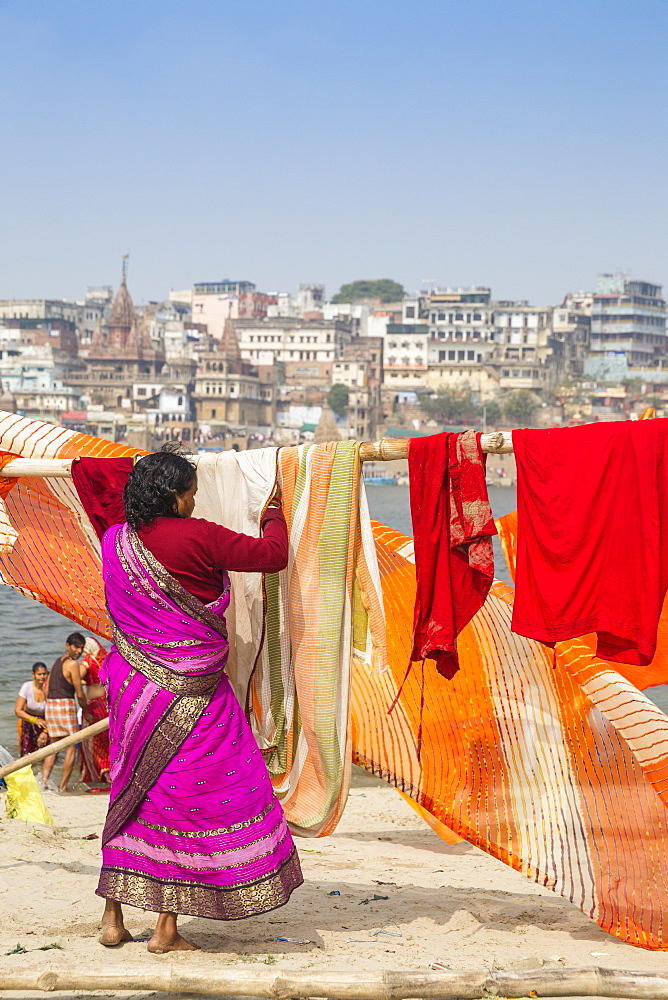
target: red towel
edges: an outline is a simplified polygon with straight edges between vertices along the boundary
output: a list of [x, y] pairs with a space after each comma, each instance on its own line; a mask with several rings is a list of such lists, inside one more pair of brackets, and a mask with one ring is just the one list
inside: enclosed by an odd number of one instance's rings
[[133, 466], [133, 458], [87, 458], [83, 457], [72, 463], [72, 476], [78, 495], [96, 533], [100, 539], [110, 526], [125, 522], [125, 516], [122, 493]]
[[518, 473], [518, 527], [516, 589], [512, 627], [515, 632], [548, 644], [597, 631], [599, 658], [644, 666], [651, 661], [656, 647], [658, 622], [668, 584], [668, 420], [654, 420], [593, 424], [571, 428], [513, 431], [513, 441]]
[[493, 579], [494, 557], [491, 537], [496, 533], [485, 481], [485, 458], [480, 447], [479, 437], [472, 430], [459, 434], [442, 434], [410, 440], [408, 454], [411, 512], [413, 522], [417, 587], [411, 660], [434, 659], [440, 673], [451, 679], [458, 669], [456, 637], [484, 603]]

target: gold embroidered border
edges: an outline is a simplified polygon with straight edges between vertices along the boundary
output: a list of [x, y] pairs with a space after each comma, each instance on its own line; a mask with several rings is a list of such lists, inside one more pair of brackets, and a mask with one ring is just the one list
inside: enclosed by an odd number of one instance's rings
[[[211, 864], [207, 866], [200, 866], [189, 865], [179, 860], [171, 859], [159, 859], [148, 855], [139, 850], [132, 850], [126, 846], [116, 846], [112, 844], [107, 844], [107, 850], [115, 850], [140, 859], [153, 865], [167, 865], [195, 873], [199, 872], [228, 871], [255, 864], [261, 860], [275, 854], [276, 848], [274, 847], [243, 862], [238, 862], [234, 864], [222, 864], [213, 859], [219, 857], [229, 852], [221, 852], [211, 856]], [[243, 845], [246, 847], [251, 845]]]
[[103, 846], [122, 828], [166, 767], [176, 754], [209, 703], [211, 696], [210, 692], [208, 696], [190, 697], [177, 697], [170, 705], [148, 739], [138, 760], [131, 780], [110, 804], [102, 840]]
[[102, 867], [97, 894], [105, 898], [155, 912], [171, 912], [214, 919], [235, 920], [262, 914], [285, 904], [293, 891], [304, 882], [296, 849], [292, 853], [280, 869], [257, 881], [228, 888], [212, 886], [194, 882], [189, 883], [164, 880], [141, 873], [107, 866]]
[[[159, 687], [177, 695], [189, 695], [196, 696], [212, 693], [218, 685], [223, 672], [223, 666], [214, 672], [203, 674], [195, 674], [179, 672], [154, 661], [139, 647], [133, 644], [116, 624], [112, 617], [112, 633], [115, 646], [126, 661]], [[181, 659], [191, 659], [187, 656]]]
[[136, 822], [154, 831], [170, 835], [187, 838], [194, 838], [199, 839], [220, 836], [241, 830], [263, 820], [276, 806], [276, 800], [273, 800], [271, 804], [264, 810], [256, 816], [240, 822], [229, 827], [205, 831], [186, 831], [178, 830], [164, 826], [150, 823], [136, 816]]
[[[211, 861], [211, 868], [239, 867], [252, 862], [246, 861], [236, 865], [222, 865], [213, 859], [226, 857], [240, 851], [244, 851], [261, 844], [273, 837], [283, 822], [283, 817], [279, 814], [273, 827], [266, 833], [254, 840], [249, 840], [234, 847], [226, 847], [219, 850], [212, 850], [203, 852], [181, 849], [163, 844], [158, 845], [139, 836], [125, 832], [121, 835], [127, 840], [136, 841], [138, 845], [144, 845], [154, 850], [162, 850], [169, 851], [174, 857], [165, 861], [160, 861], [147, 854], [138, 847], [135, 851], [124, 845], [109, 843], [108, 848], [139, 855], [159, 863], [182, 864], [180, 860], [174, 860], [175, 857], [194, 858], [195, 857]], [[260, 857], [264, 857], [272, 851], [254, 857], [253, 862]], [[190, 868], [194, 867], [184, 864], [183, 867]], [[288, 836], [287, 827], [284, 836]]]
[[[207, 625], [227, 639], [228, 635], [224, 620], [211, 611], [205, 604], [189, 593], [183, 587], [153, 555], [142, 543], [136, 531], [125, 525], [128, 539], [135, 555], [150, 576], [154, 578], [164, 593], [170, 596], [184, 612], [189, 613], [201, 623]], [[224, 593], [230, 588], [228, 583]]]

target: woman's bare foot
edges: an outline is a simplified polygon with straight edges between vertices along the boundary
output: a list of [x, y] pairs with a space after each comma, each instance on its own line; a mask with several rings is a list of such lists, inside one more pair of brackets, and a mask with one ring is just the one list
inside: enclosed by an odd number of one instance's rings
[[129, 942], [134, 940], [129, 931], [124, 926], [122, 910], [120, 905], [117, 901], [107, 900], [102, 919], [102, 931], [98, 942], [107, 947], [115, 947], [125, 942]]
[[191, 951], [200, 950], [198, 946], [193, 944], [182, 937], [177, 930], [177, 913], [160, 913], [154, 933], [147, 945], [147, 950], [154, 954], [163, 954], [174, 951]]

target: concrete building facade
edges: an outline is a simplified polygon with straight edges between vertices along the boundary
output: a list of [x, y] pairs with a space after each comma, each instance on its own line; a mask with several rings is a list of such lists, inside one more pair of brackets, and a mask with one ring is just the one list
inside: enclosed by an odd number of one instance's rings
[[666, 303], [662, 295], [662, 286], [644, 281], [634, 280], [623, 274], [603, 274], [598, 278], [597, 291], [593, 294], [589, 356], [584, 370], [589, 374], [604, 377], [608, 367], [639, 368], [647, 369], [658, 368], [665, 357], [668, 343], [666, 332]]

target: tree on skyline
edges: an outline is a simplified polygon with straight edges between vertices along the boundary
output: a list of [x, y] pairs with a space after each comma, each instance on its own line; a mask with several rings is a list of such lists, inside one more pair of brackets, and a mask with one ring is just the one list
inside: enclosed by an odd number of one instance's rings
[[516, 427], [531, 426], [538, 403], [536, 398], [533, 393], [525, 389], [522, 389], [511, 392], [505, 401], [503, 407], [506, 418]]
[[336, 383], [332, 387], [328, 395], [328, 403], [332, 410], [339, 416], [343, 416], [348, 406], [349, 398], [349, 390], [344, 384]]
[[372, 280], [358, 280], [342, 285], [339, 291], [332, 299], [332, 303], [351, 303], [365, 299], [379, 299], [382, 303], [398, 302], [403, 299], [405, 292], [404, 287], [399, 283], [391, 279], [384, 278]]
[[460, 389], [440, 387], [434, 395], [424, 395], [420, 397], [420, 405], [422, 410], [432, 419], [445, 424], [474, 422], [479, 413], [478, 408], [474, 401], [470, 387], [466, 385]]

